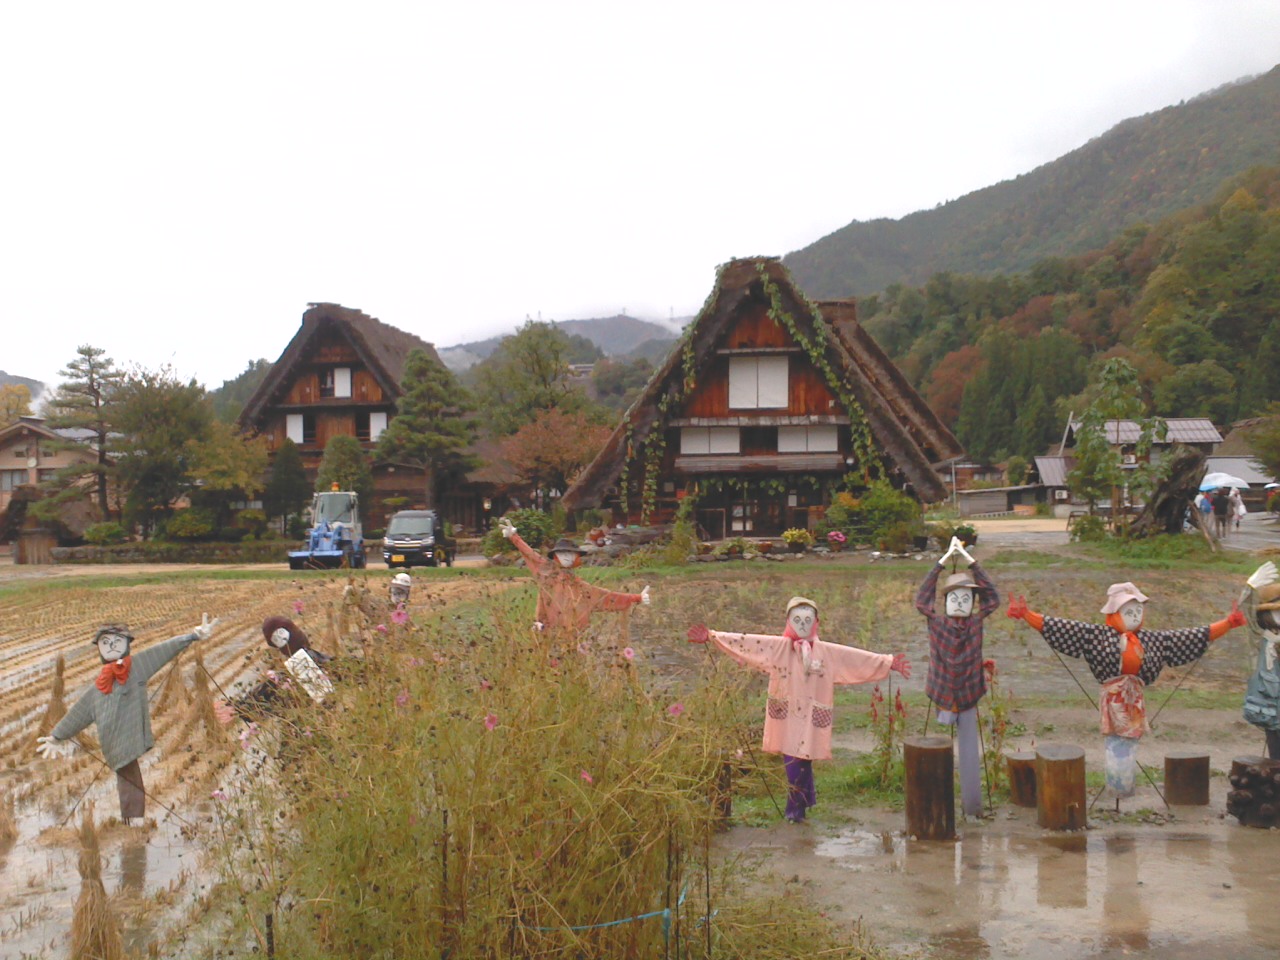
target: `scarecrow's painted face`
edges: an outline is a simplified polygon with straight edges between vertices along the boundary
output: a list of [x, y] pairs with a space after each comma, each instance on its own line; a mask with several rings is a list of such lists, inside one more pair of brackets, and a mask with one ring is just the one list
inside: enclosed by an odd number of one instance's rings
[[974, 603], [974, 593], [972, 588], [962, 587], [947, 592], [945, 599], [945, 607], [946, 615], [950, 617], [966, 618], [971, 616]]
[[277, 648], [282, 649], [288, 644], [290, 637], [290, 632], [285, 628], [281, 627], [272, 632], [271, 639], [271, 644]]
[[401, 603], [405, 603], [409, 600], [410, 592], [410, 585], [396, 583], [392, 583], [390, 587], [390, 597], [392, 602], [397, 604]]
[[96, 640], [97, 646], [101, 658], [104, 663], [120, 660], [128, 654], [130, 642], [127, 637], [114, 633], [105, 633]]
[[576, 552], [566, 551], [557, 551], [553, 554], [556, 560], [562, 568], [571, 568], [577, 563], [579, 556]]
[[1258, 611], [1257, 618], [1259, 625], [1262, 629], [1274, 632], [1280, 630], [1280, 610], [1264, 610]]
[[1143, 603], [1136, 600], [1127, 600], [1120, 608], [1119, 612], [1127, 630], [1131, 632], [1138, 630], [1142, 625], [1144, 617]]
[[800, 639], [810, 639], [814, 630], [817, 618], [816, 611], [812, 606], [801, 604], [792, 608], [788, 614], [788, 624]]

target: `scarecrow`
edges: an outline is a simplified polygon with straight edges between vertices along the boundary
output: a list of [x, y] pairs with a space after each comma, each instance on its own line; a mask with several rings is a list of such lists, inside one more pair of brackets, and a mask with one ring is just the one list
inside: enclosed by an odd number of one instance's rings
[[406, 609], [409, 602], [412, 583], [410, 575], [406, 572], [400, 572], [392, 578], [389, 589], [390, 602], [393, 609]]
[[306, 634], [288, 618], [276, 616], [265, 619], [261, 628], [268, 644], [285, 658], [285, 668], [313, 700], [320, 703], [334, 689], [321, 667], [333, 658], [311, 647]]
[[[1000, 604], [994, 584], [957, 538], [953, 537], [947, 551], [931, 569], [922, 583], [915, 599], [916, 609], [927, 618], [930, 644], [930, 662], [926, 682], [926, 694], [938, 709], [939, 723], [957, 728], [963, 812], [975, 818], [982, 813], [980, 782], [980, 750], [977, 705], [986, 692], [982, 650], [984, 621]], [[969, 571], [950, 574], [943, 586], [944, 615], [936, 613], [937, 581], [947, 561], [957, 554], [966, 562]]]
[[1239, 602], [1247, 620], [1250, 633], [1256, 638], [1258, 649], [1255, 670], [1249, 679], [1243, 710], [1244, 719], [1265, 731], [1268, 758], [1280, 761], [1280, 666], [1277, 662], [1277, 648], [1280, 644], [1280, 578], [1274, 562], [1268, 561], [1258, 568], [1247, 580]]
[[1105, 736], [1106, 786], [1117, 799], [1132, 796], [1136, 785], [1136, 749], [1139, 739], [1148, 730], [1143, 688], [1156, 681], [1165, 666], [1178, 666], [1198, 660], [1206, 651], [1209, 643], [1246, 622], [1236, 604], [1228, 617], [1206, 626], [1169, 630], [1143, 630], [1144, 604], [1150, 599], [1131, 582], [1111, 584], [1100, 612], [1107, 618], [1104, 625], [1044, 616], [1029, 609], [1024, 596], [1012, 598], [1007, 616], [1023, 620], [1040, 632], [1050, 647], [1059, 653], [1078, 658], [1083, 657], [1101, 688], [1099, 702], [1101, 729]]
[[562, 631], [580, 633], [588, 629], [592, 612], [615, 612], [625, 610], [636, 604], [650, 604], [648, 585], [638, 594], [612, 591], [589, 584], [578, 577], [572, 570], [580, 565], [584, 551], [565, 537], [557, 541], [546, 558], [539, 555], [519, 536], [514, 525], [504, 517], [499, 522], [502, 533], [519, 551], [538, 583], [539, 593], [534, 627], [538, 630]]
[[147, 680], [195, 641], [208, 639], [219, 622], [204, 614], [201, 623], [188, 633], [160, 643], [134, 656], [130, 653], [134, 636], [124, 624], [108, 624], [98, 629], [93, 640], [101, 657], [102, 668], [94, 684], [88, 688], [48, 735], [37, 739], [37, 752], [47, 760], [55, 756], [70, 756], [78, 746], [72, 738], [91, 723], [96, 723], [105, 763], [116, 772], [121, 818], [126, 822], [145, 815], [145, 793], [138, 758], [154, 746], [146, 687]]
[[788, 601], [783, 636], [715, 632], [700, 624], [688, 629], [688, 640], [702, 644], [709, 640], [739, 663], [770, 674], [763, 741], [764, 752], [782, 754], [789, 785], [785, 817], [792, 823], [804, 822], [808, 808], [817, 805], [812, 760], [831, 758], [834, 686], [883, 680], [892, 669], [908, 679], [912, 668], [903, 654], [879, 654], [819, 639], [817, 606], [812, 600], [797, 596]]

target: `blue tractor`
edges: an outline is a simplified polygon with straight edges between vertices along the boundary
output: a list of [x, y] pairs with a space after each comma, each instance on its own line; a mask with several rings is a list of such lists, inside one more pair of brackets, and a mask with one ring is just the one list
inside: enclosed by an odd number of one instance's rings
[[366, 567], [366, 557], [362, 535], [357, 493], [349, 491], [316, 492], [313, 499], [311, 525], [304, 550], [290, 551], [288, 556], [290, 569], [352, 568], [356, 569]]

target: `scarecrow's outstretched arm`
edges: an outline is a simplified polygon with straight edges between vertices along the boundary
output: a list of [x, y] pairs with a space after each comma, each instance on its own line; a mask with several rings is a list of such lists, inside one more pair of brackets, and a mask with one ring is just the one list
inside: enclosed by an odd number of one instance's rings
[[1022, 619], [1035, 630], [1042, 632], [1045, 619], [1043, 615], [1029, 609], [1024, 596], [1012, 596], [1007, 614], [1010, 618]]

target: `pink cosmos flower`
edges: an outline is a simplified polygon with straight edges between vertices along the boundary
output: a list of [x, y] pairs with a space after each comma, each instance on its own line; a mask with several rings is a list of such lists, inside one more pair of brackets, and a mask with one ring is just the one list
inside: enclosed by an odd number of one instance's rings
[[407, 611], [402, 608], [398, 608], [391, 614], [391, 620], [398, 625], [402, 625], [408, 622], [409, 618]]
[[402, 689], [396, 697], [395, 700], [397, 707], [404, 707], [409, 703], [410, 697], [409, 691], [406, 689]]
[[496, 714], [488, 713], [484, 719], [484, 724], [487, 730], [491, 731], [495, 729], [499, 722]]
[[670, 705], [667, 711], [672, 718], [677, 718], [681, 716], [685, 709], [682, 703], [677, 702]]
[[220, 802], [228, 800], [228, 794], [220, 788], [219, 788], [212, 791], [211, 798]]
[[482, 678], [480, 682], [480, 688], [483, 690], [488, 690], [492, 689], [492, 685], [490, 681]]
[[278, 674], [273, 670], [269, 670], [265, 673], [267, 678], [271, 683], [276, 683], [278, 679]]
[[299, 615], [303, 613], [304, 607], [304, 603], [300, 600], [296, 600], [293, 604], [293, 611], [295, 615]]
[[386, 634], [387, 630], [387, 625], [379, 623], [375, 627], [375, 631]]
[[582, 780], [589, 784], [595, 783], [592, 776], [587, 770], [583, 769], [580, 772], [580, 776]]
[[590, 649], [588, 643], [584, 641], [577, 644], [577, 650], [580, 654], [584, 655], [588, 654]]
[[558, 668], [560, 664], [559, 659], [553, 657], [550, 661], [550, 666], [553, 668]]
[[411, 657], [408, 662], [408, 665], [413, 668], [417, 668], [422, 666], [425, 662], [423, 659], [416, 657]]
[[622, 653], [625, 659], [629, 661], [634, 659], [635, 655], [635, 652], [633, 648], [629, 646], [623, 649]]
[[247, 727], [240, 732], [239, 738], [243, 751], [248, 749], [250, 739], [257, 733], [257, 726], [256, 722], [251, 722]]

